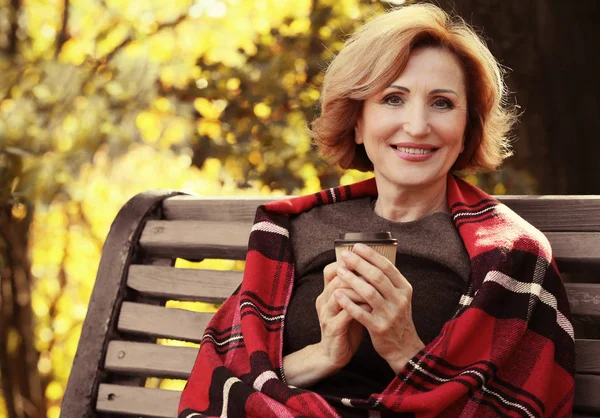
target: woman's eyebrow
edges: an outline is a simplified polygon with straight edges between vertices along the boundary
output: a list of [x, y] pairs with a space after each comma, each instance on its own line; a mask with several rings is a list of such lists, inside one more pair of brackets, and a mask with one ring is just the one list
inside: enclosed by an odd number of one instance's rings
[[[458, 98], [458, 95], [454, 90], [450, 89], [434, 89], [429, 92], [430, 95], [442, 93], [448, 93], [456, 95]], [[389, 86], [389, 88], [393, 88], [405, 91], [405, 92], [410, 93], [410, 89], [406, 87], [398, 85], [393, 84]]]
[[450, 89], [435, 89], [429, 92], [430, 95], [442, 93], [450, 93], [456, 95], [458, 98], [458, 95], [454, 90]]
[[405, 91], [408, 93], [410, 93], [410, 90], [406, 87], [393, 84], [388, 87], [390, 88], [394, 88]]

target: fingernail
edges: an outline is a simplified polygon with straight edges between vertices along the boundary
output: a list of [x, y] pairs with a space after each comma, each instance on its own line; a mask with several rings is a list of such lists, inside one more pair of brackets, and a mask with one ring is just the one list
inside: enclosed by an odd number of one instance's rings
[[348, 270], [344, 267], [340, 266], [339, 268], [338, 266], [337, 272], [339, 276], [343, 276], [347, 274], [348, 272]]
[[368, 247], [366, 245], [361, 243], [358, 243], [354, 245], [354, 249], [360, 251], [364, 250]]
[[348, 258], [350, 256], [351, 252], [346, 250], [341, 253], [342, 258]]

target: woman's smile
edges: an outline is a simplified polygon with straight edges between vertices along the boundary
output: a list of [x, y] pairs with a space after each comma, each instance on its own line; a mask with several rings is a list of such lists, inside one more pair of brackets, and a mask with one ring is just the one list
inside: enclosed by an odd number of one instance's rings
[[399, 157], [407, 161], [418, 162], [425, 161], [432, 157], [438, 148], [428, 145], [421, 145], [401, 143], [402, 144], [393, 144], [390, 146], [396, 153]]

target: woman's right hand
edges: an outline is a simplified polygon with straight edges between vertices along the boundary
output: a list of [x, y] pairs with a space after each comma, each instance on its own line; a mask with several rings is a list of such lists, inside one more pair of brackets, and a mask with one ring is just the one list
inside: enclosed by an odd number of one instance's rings
[[356, 352], [363, 338], [364, 327], [350, 316], [346, 311], [342, 309], [334, 295], [334, 290], [343, 289], [345, 294], [358, 305], [364, 305], [364, 301], [361, 296], [349, 287], [347, 283], [336, 274], [339, 262], [332, 262], [324, 268], [324, 291], [316, 298], [316, 308], [321, 330], [321, 340], [316, 346], [317, 353], [321, 355], [330, 363], [334, 370], [339, 370], [347, 364]]
[[346, 311], [342, 310], [333, 294], [336, 289], [343, 289], [346, 295], [359, 305], [364, 305], [364, 300], [342, 280], [335, 274], [339, 263], [335, 262], [326, 266], [324, 270], [324, 290], [317, 298], [316, 305], [321, 331], [321, 339], [319, 343], [309, 345], [298, 351], [287, 355], [283, 359], [283, 366], [286, 382], [290, 385], [306, 388], [337, 372], [348, 363], [356, 351], [363, 337], [365, 331], [362, 325], [350, 317]]

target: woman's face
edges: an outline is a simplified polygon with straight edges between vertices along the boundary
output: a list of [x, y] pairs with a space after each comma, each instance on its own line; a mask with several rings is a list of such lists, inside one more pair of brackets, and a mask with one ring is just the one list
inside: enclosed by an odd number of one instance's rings
[[467, 118], [467, 99], [463, 70], [456, 56], [445, 49], [430, 47], [413, 51], [404, 71], [389, 87], [365, 100], [356, 128], [356, 142], [364, 145], [368, 156], [373, 164], [379, 192], [386, 188], [422, 190], [431, 186], [445, 187], [447, 174], [464, 148], [464, 137]]

